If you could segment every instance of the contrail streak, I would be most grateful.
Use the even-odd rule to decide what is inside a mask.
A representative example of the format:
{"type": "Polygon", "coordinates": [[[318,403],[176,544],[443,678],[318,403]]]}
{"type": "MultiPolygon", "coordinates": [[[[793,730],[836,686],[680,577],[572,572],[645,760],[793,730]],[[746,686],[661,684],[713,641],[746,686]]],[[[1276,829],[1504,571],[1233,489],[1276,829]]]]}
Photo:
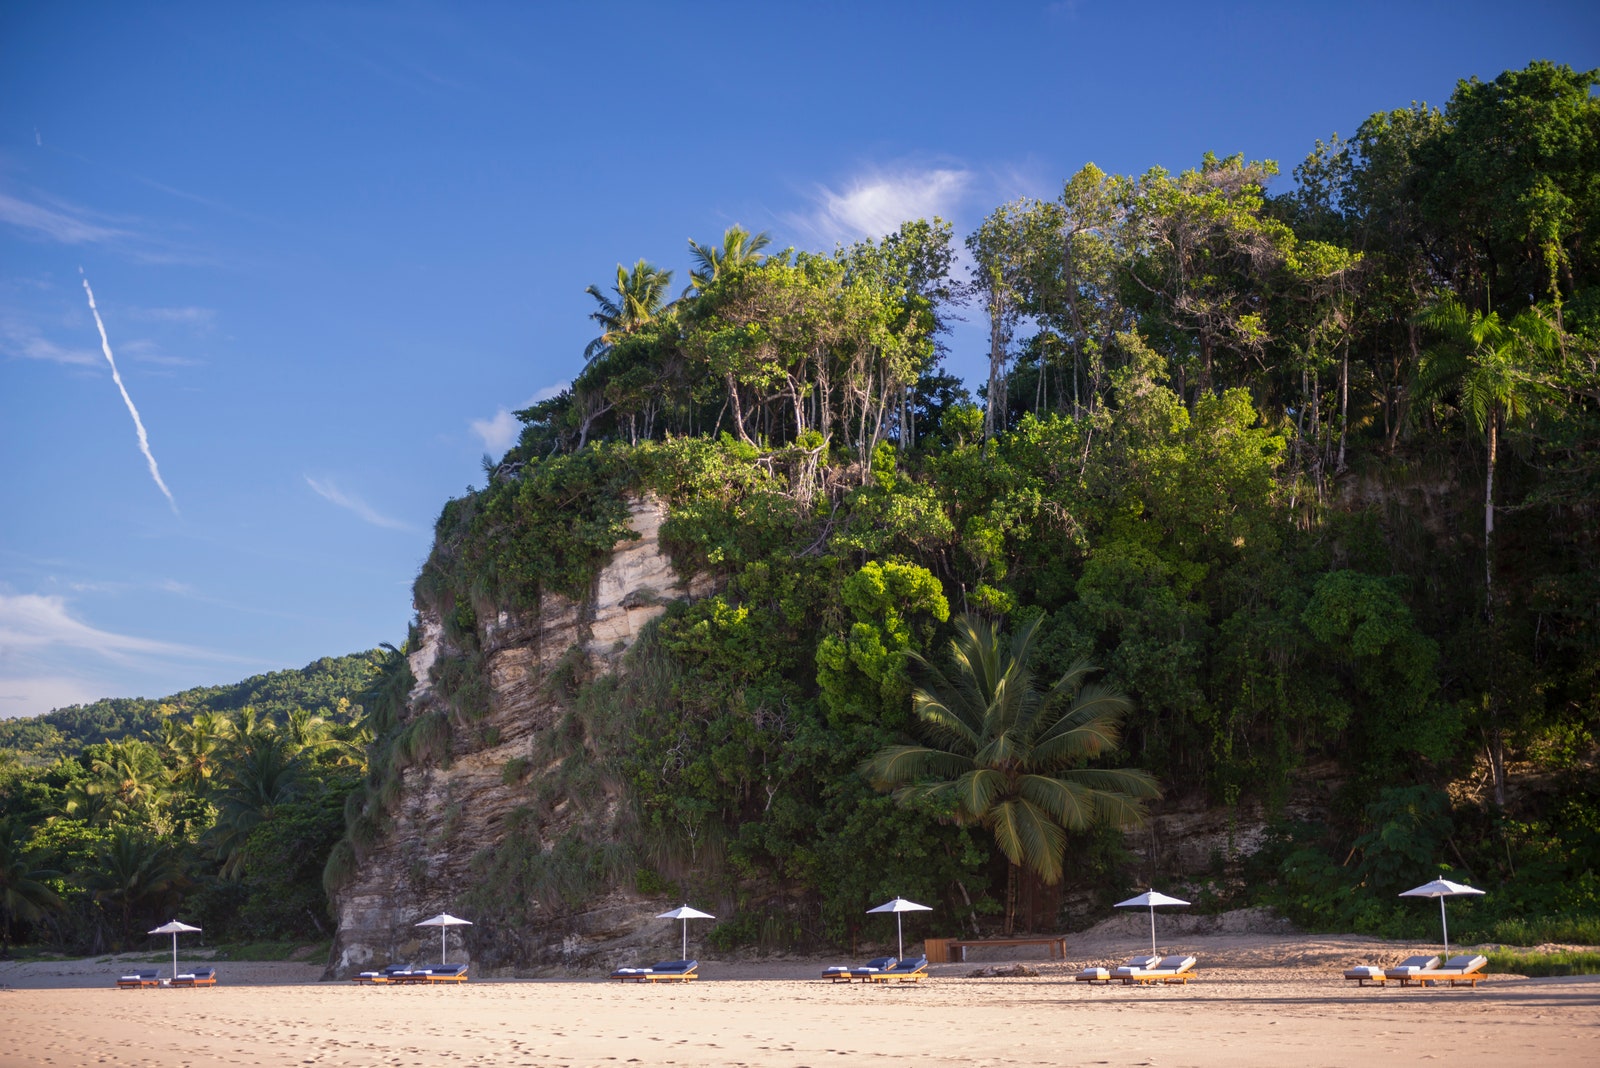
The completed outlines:
{"type": "Polygon", "coordinates": [[[80,272],[90,308],[98,328],[104,354],[111,368],[113,378],[132,417],[136,430],[140,449],[146,459],[153,479],[168,500],[174,514],[178,514],[178,509],[172,494],[162,478],[157,463],[149,446],[147,434],[141,418],[119,374],[103,322],[99,316],[93,292],[81,267],[80,272]]]}

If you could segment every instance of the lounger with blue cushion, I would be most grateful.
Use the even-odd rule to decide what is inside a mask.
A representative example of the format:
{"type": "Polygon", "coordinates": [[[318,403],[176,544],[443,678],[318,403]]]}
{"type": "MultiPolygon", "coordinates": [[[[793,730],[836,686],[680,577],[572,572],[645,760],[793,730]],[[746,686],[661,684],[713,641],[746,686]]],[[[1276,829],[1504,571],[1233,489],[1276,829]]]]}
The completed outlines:
{"type": "Polygon", "coordinates": [[[895,965],[898,959],[892,956],[875,958],[858,967],[835,966],[824,969],[821,977],[836,982],[848,983],[858,979],[863,981],[895,965]]]}
{"type": "Polygon", "coordinates": [[[1192,974],[1196,961],[1196,957],[1178,954],[1164,957],[1149,968],[1132,968],[1122,967],[1117,969],[1112,974],[1126,985],[1143,985],[1157,982],[1185,984],[1192,974]]]}
{"type": "Polygon", "coordinates": [[[698,960],[677,960],[676,961],[658,962],[650,968],[645,978],[648,982],[675,981],[687,982],[697,979],[698,960]]]}
{"type": "MultiPolygon", "coordinates": [[[[1088,966],[1074,976],[1075,981],[1092,983],[1097,982],[1104,982],[1108,984],[1116,977],[1111,969],[1103,967],[1088,966]]],[[[1146,956],[1132,957],[1116,971],[1121,971],[1125,969],[1142,970],[1152,967],[1161,959],[1157,956],[1146,956]]]]}
{"type": "Polygon", "coordinates": [[[216,976],[215,967],[198,969],[193,972],[176,975],[171,982],[171,987],[187,987],[212,986],[216,985],[216,976]]]}
{"type": "Polygon", "coordinates": [[[1448,960],[1441,966],[1435,969],[1425,969],[1412,978],[1424,985],[1436,985],[1447,981],[1452,987],[1462,982],[1473,987],[1486,976],[1481,972],[1487,965],[1487,958],[1481,955],[1459,955],[1448,960]]]}
{"type": "Polygon", "coordinates": [[[1417,955],[1408,958],[1394,965],[1378,966],[1355,966],[1344,971],[1343,976],[1348,981],[1357,981],[1359,986],[1364,986],[1367,981],[1381,986],[1391,981],[1397,981],[1404,985],[1420,971],[1437,968],[1440,962],[1439,956],[1417,955]]]}
{"type": "Polygon", "coordinates": [[[425,980],[430,985],[437,983],[458,983],[467,981],[467,964],[462,963],[455,965],[443,965],[429,968],[425,970],[425,980]]]}
{"type": "Polygon", "coordinates": [[[927,975],[928,960],[925,956],[915,958],[904,958],[892,966],[877,973],[865,977],[868,982],[887,983],[893,980],[904,982],[916,982],[927,975]]]}
{"type": "Polygon", "coordinates": [[[412,964],[391,964],[378,971],[363,971],[352,977],[352,981],[362,984],[384,984],[400,981],[398,977],[403,976],[410,976],[415,970],[412,964]]]}
{"type": "Polygon", "coordinates": [[[139,989],[147,986],[160,987],[159,971],[155,970],[140,970],[135,972],[120,976],[117,980],[116,985],[119,989],[139,989]]]}

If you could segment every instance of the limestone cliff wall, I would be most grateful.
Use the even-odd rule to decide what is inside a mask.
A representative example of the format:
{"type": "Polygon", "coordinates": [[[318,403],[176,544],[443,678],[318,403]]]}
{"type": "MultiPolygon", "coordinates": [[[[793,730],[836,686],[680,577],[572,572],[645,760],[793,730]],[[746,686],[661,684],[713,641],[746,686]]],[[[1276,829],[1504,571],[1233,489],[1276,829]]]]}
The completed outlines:
{"type": "MultiPolygon", "coordinates": [[[[393,961],[430,961],[439,955],[438,929],[412,926],[419,920],[443,911],[460,912],[458,901],[471,886],[472,857],[505,841],[507,818],[528,799],[526,787],[504,772],[509,762],[532,757],[538,735],[553,728],[562,711],[547,694],[548,675],[577,649],[588,655],[593,671],[611,671],[647,623],[665,611],[668,602],[704,593],[697,583],[680,583],[658,541],[666,506],[650,496],[632,503],[630,525],[639,539],[620,541],[585,600],[545,595],[535,613],[502,612],[479,623],[480,660],[489,682],[489,711],[475,732],[454,732],[448,762],[406,768],[389,832],[364,857],[357,874],[336,896],[338,928],[326,978],[335,978],[393,961]]],[[[547,967],[600,965],[648,945],[672,942],[672,926],[653,919],[662,904],[618,891],[578,916],[564,917],[560,929],[495,933],[519,944],[486,946],[479,931],[453,927],[448,934],[451,960],[482,960],[487,967],[512,959],[541,962],[547,967]]],[[[443,706],[434,684],[436,665],[453,655],[438,617],[425,609],[419,613],[420,642],[409,660],[416,683],[408,699],[407,720],[443,706]]]]}

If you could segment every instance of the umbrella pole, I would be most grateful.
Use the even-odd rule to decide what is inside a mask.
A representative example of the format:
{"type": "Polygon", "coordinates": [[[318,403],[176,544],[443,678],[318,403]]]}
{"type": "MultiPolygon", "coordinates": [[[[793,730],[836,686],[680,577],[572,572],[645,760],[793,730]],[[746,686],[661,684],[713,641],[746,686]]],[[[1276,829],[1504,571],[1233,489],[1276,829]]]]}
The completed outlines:
{"type": "Polygon", "coordinates": [[[178,973],[177,968],[176,937],[176,931],[172,935],[173,959],[173,978],[175,979],[178,973]]]}
{"type": "Polygon", "coordinates": [[[447,964],[446,953],[446,927],[442,923],[440,927],[441,935],[441,966],[447,964]]]}
{"type": "Polygon", "coordinates": [[[904,958],[903,945],[903,933],[902,918],[901,914],[896,912],[897,924],[897,936],[898,954],[899,958],[904,958]]]}
{"type": "Polygon", "coordinates": [[[1152,956],[1156,956],[1155,926],[1154,921],[1153,904],[1149,910],[1150,914],[1152,945],[1152,956]]]}
{"type": "Polygon", "coordinates": [[[682,936],[681,959],[687,960],[687,947],[686,943],[687,917],[682,918],[682,936]]]}
{"type": "Polygon", "coordinates": [[[1445,899],[1443,895],[1439,897],[1441,910],[1441,920],[1444,942],[1445,955],[1447,959],[1449,955],[1448,932],[1445,904],[1445,899]]]}

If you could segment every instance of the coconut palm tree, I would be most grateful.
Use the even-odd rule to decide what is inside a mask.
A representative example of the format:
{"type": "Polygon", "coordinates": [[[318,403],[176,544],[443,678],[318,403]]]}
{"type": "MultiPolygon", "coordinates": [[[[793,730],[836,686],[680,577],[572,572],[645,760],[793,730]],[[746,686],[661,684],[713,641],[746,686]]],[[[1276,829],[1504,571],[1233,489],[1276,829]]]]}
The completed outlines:
{"type": "MultiPolygon", "coordinates": [[[[1506,322],[1495,312],[1471,311],[1449,296],[1421,313],[1418,320],[1439,334],[1440,341],[1426,351],[1418,369],[1417,395],[1428,400],[1453,393],[1464,416],[1486,439],[1486,475],[1484,495],[1484,618],[1492,628],[1495,614],[1494,491],[1501,429],[1531,424],[1553,395],[1544,372],[1560,348],[1560,331],[1539,307],[1528,308],[1506,322]]],[[[1505,767],[1497,698],[1490,696],[1489,753],[1496,804],[1504,805],[1505,767]]]]}
{"type": "Polygon", "coordinates": [[[691,271],[691,285],[684,295],[705,289],[726,270],[759,262],[759,253],[771,244],[771,238],[767,232],[753,234],[736,224],[725,231],[721,244],[702,244],[690,238],[691,258],[695,266],[691,271]]]}
{"type": "Polygon", "coordinates": [[[1084,681],[1096,669],[1083,659],[1073,663],[1053,685],[1041,686],[1031,668],[1038,623],[1034,620],[1009,640],[982,619],[958,616],[951,648],[952,672],[943,673],[921,657],[913,656],[928,682],[912,693],[918,732],[928,744],[887,746],[866,763],[863,770],[879,789],[891,789],[901,803],[928,801],[947,806],[956,822],[988,828],[1009,864],[1005,922],[1008,935],[1014,928],[1018,872],[1025,866],[1047,884],[1059,883],[1067,837],[1099,825],[1121,826],[1143,819],[1144,800],[1161,796],[1155,780],[1143,770],[1088,768],[1087,761],[1117,748],[1120,722],[1132,706],[1128,698],[1111,686],[1084,681]]]}
{"type": "Polygon", "coordinates": [[[0,957],[8,956],[12,923],[18,920],[31,921],[42,918],[46,913],[63,907],[62,899],[43,881],[60,873],[54,871],[34,868],[23,855],[23,844],[14,825],[0,822],[0,957]]]}
{"type": "Polygon", "coordinates": [[[597,308],[589,317],[601,326],[602,332],[585,350],[586,359],[592,360],[609,349],[619,336],[636,330],[653,320],[663,310],[663,298],[671,281],[672,271],[659,268],[641,259],[631,269],[619,264],[612,297],[595,285],[588,286],[585,292],[596,301],[597,308]]]}
{"type": "Polygon", "coordinates": [[[218,817],[208,839],[223,862],[222,875],[231,878],[242,872],[243,847],[251,831],[271,817],[277,807],[298,797],[305,783],[306,769],[304,757],[289,738],[277,735],[251,737],[235,747],[221,781],[221,789],[217,799],[218,817]]]}
{"type": "Polygon", "coordinates": [[[211,711],[197,712],[187,723],[175,716],[162,720],[162,746],[174,765],[173,782],[184,787],[197,796],[202,795],[216,771],[228,725],[226,719],[211,711]]]}
{"type": "Polygon", "coordinates": [[[96,863],[85,879],[85,884],[93,893],[94,901],[115,915],[120,939],[127,940],[133,934],[134,916],[152,911],[166,900],[183,876],[178,858],[167,844],[139,830],[124,827],[116,829],[97,855],[96,863]]]}

